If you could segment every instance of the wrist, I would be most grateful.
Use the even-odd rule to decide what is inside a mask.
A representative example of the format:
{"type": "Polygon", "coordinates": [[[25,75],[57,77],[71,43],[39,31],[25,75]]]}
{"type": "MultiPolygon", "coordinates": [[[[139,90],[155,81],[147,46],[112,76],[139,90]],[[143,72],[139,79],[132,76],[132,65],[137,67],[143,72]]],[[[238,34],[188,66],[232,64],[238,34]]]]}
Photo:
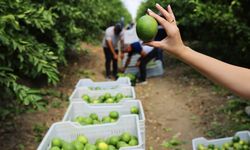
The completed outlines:
{"type": "Polygon", "coordinates": [[[191,50],[191,48],[187,46],[183,45],[182,47],[178,48],[177,52],[178,51],[178,53],[176,54],[176,58],[177,57],[180,59],[185,59],[185,58],[191,50]]]}

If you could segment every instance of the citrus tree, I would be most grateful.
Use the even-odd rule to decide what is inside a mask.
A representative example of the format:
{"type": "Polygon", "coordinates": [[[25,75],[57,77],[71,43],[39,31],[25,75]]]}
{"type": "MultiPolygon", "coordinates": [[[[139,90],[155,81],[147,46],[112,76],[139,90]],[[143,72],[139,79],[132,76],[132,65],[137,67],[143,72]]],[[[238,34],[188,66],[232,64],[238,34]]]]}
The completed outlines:
{"type": "Polygon", "coordinates": [[[56,85],[60,79],[60,76],[58,68],[61,65],[66,65],[67,61],[65,55],[67,51],[78,49],[79,42],[93,40],[101,33],[102,29],[116,22],[120,21],[120,17],[124,17],[126,22],[130,21],[131,17],[126,9],[120,0],[102,1],[104,0],[58,0],[54,1],[48,0],[39,1],[23,0],[1,0],[0,3],[0,88],[2,92],[0,104],[0,114],[8,114],[6,103],[9,108],[19,105],[31,106],[34,108],[40,108],[44,105],[40,91],[29,87],[26,83],[27,80],[38,81],[41,79],[45,79],[48,84],[56,85]]]}
{"type": "Polygon", "coordinates": [[[209,1],[201,0],[149,0],[141,4],[139,9],[137,17],[144,15],[147,8],[151,8],[157,12],[155,8],[155,4],[158,3],[165,7],[169,4],[171,4],[173,10],[174,10],[178,24],[180,28],[181,33],[185,41],[189,41],[192,45],[192,47],[204,53],[217,58],[228,62],[234,64],[242,66],[249,67],[250,63],[250,45],[249,41],[250,37],[250,15],[249,11],[250,6],[250,2],[246,0],[213,0],[209,1]]]}

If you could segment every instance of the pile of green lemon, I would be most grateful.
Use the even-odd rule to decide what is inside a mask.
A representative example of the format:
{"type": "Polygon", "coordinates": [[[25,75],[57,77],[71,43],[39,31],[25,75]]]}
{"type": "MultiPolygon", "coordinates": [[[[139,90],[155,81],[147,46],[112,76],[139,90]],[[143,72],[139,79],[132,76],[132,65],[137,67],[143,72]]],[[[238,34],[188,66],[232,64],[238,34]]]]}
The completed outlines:
{"type": "MultiPolygon", "coordinates": [[[[119,118],[119,113],[116,111],[111,111],[110,113],[109,111],[109,116],[105,116],[100,119],[96,113],[91,113],[88,117],[78,116],[73,119],[74,122],[77,122],[82,125],[91,125],[95,124],[110,123],[116,122],[119,118]]],[[[133,114],[139,114],[139,108],[135,106],[132,106],[130,109],[130,113],[133,114]]]]}
{"type": "Polygon", "coordinates": [[[117,150],[121,148],[121,147],[125,147],[134,146],[138,145],[138,141],[137,137],[132,135],[128,132],[125,132],[120,135],[116,136],[112,136],[106,139],[97,139],[94,144],[89,142],[88,138],[87,137],[83,135],[79,135],[75,140],[71,142],[67,142],[59,138],[53,138],[51,142],[51,146],[50,150],[117,150]]]}
{"type": "Polygon", "coordinates": [[[199,144],[197,147],[198,150],[250,150],[250,141],[247,141],[241,140],[239,136],[234,136],[232,139],[232,141],[224,143],[221,147],[218,147],[213,144],[209,144],[208,146],[204,146],[203,144],[199,144]]]}
{"type": "Polygon", "coordinates": [[[97,98],[92,98],[88,95],[86,94],[82,95],[82,99],[88,103],[98,104],[99,103],[117,103],[124,98],[131,98],[131,96],[126,96],[121,93],[118,93],[114,96],[113,96],[109,93],[105,93],[105,94],[100,96],[97,98]]]}

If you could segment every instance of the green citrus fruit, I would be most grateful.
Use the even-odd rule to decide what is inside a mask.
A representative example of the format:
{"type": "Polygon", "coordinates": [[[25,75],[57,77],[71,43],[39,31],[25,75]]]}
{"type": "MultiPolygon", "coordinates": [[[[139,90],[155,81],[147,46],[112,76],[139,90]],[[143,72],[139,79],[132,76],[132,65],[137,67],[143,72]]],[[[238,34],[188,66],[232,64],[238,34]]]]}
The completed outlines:
{"type": "Polygon", "coordinates": [[[125,147],[129,146],[126,142],[122,141],[119,141],[117,144],[117,148],[120,149],[121,147],[125,147]]]}
{"type": "Polygon", "coordinates": [[[131,114],[139,114],[139,110],[138,107],[134,106],[133,105],[130,109],[131,114]]]}
{"type": "Polygon", "coordinates": [[[123,98],[125,96],[121,93],[117,93],[115,97],[117,101],[118,100],[119,100],[123,98]]]}
{"type": "Polygon", "coordinates": [[[98,115],[95,113],[91,113],[89,116],[90,118],[94,120],[98,120],[98,115]]]}
{"type": "Polygon", "coordinates": [[[100,102],[103,102],[105,100],[105,96],[103,95],[101,96],[100,97],[99,95],[98,100],[100,100],[100,102]]]}
{"type": "Polygon", "coordinates": [[[84,123],[88,125],[94,124],[93,123],[93,119],[92,119],[88,117],[84,119],[84,123]]]}
{"type": "Polygon", "coordinates": [[[114,99],[113,98],[110,98],[106,99],[105,103],[114,103],[114,99]]]}
{"type": "Polygon", "coordinates": [[[73,144],[71,143],[64,142],[62,145],[62,149],[65,150],[75,150],[75,148],[73,144]]]}
{"type": "Polygon", "coordinates": [[[119,113],[116,111],[112,111],[109,113],[109,117],[113,119],[118,119],[119,117],[119,113]]]}
{"type": "Polygon", "coordinates": [[[83,150],[84,148],[84,144],[79,141],[75,140],[77,141],[75,141],[71,143],[75,146],[75,150],[83,150]]]}
{"type": "Polygon", "coordinates": [[[100,142],[97,147],[98,147],[98,150],[108,150],[108,144],[107,144],[104,142],[100,142]]]}
{"type": "Polygon", "coordinates": [[[109,143],[110,144],[116,146],[120,139],[120,137],[118,136],[112,136],[111,138],[110,136],[109,143]]]}
{"type": "Polygon", "coordinates": [[[96,104],[101,103],[101,101],[97,99],[93,100],[92,99],[91,103],[96,104]]]}
{"type": "Polygon", "coordinates": [[[51,147],[50,150],[62,150],[58,147],[51,147]]]}
{"type": "Polygon", "coordinates": [[[62,145],[62,142],[60,138],[53,138],[52,141],[52,147],[59,147],[59,149],[62,145]]]}
{"type": "Polygon", "coordinates": [[[103,142],[104,144],[105,142],[105,140],[101,138],[99,138],[95,141],[95,145],[98,146],[98,144],[103,142]]]}
{"type": "Polygon", "coordinates": [[[113,96],[109,93],[105,93],[104,96],[105,99],[111,98],[113,96]]]}
{"type": "Polygon", "coordinates": [[[138,141],[135,139],[131,139],[128,144],[131,146],[135,146],[138,145],[138,141]]]}
{"type": "Polygon", "coordinates": [[[136,27],[136,32],[139,38],[144,41],[149,41],[153,40],[157,33],[158,29],[158,24],[156,20],[152,17],[148,15],[146,15],[142,16],[137,22],[136,27]]]}
{"type": "Polygon", "coordinates": [[[87,102],[91,101],[90,100],[90,97],[88,95],[84,94],[83,96],[82,94],[82,99],[87,102]]]}
{"type": "Polygon", "coordinates": [[[108,148],[108,150],[117,150],[115,146],[111,145],[109,145],[108,148]]]}
{"type": "Polygon", "coordinates": [[[102,118],[102,122],[105,123],[110,123],[111,122],[111,118],[107,116],[106,116],[102,118]]]}
{"type": "Polygon", "coordinates": [[[78,141],[85,145],[86,143],[87,145],[88,141],[87,137],[83,135],[79,135],[77,138],[77,142],[78,141]]]}
{"type": "Polygon", "coordinates": [[[84,150],[97,150],[97,147],[95,145],[91,144],[86,144],[84,148],[84,150]]]}
{"type": "Polygon", "coordinates": [[[127,132],[124,132],[121,136],[121,140],[127,143],[131,140],[131,134],[127,132]]]}

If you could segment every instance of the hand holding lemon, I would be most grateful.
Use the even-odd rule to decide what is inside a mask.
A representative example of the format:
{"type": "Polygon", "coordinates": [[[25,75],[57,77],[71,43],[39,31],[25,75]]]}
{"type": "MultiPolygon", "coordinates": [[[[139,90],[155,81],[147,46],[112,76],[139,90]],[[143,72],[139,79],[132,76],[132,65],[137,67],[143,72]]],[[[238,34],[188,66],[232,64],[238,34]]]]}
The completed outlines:
{"type": "Polygon", "coordinates": [[[182,53],[186,48],[186,47],[183,43],[179,30],[176,24],[175,17],[170,5],[169,4],[166,11],[161,5],[157,4],[156,3],[156,7],[164,17],[162,17],[158,15],[149,9],[148,10],[148,15],[142,17],[138,20],[137,25],[137,31],[138,37],[144,41],[147,45],[160,48],[166,50],[171,54],[177,56],[181,55],[182,53]],[[157,26],[157,22],[162,25],[166,32],[167,33],[167,37],[161,41],[152,41],[154,36],[157,34],[157,30],[156,32],[155,29],[157,26]],[[158,20],[154,22],[154,19],[158,20]]]}

